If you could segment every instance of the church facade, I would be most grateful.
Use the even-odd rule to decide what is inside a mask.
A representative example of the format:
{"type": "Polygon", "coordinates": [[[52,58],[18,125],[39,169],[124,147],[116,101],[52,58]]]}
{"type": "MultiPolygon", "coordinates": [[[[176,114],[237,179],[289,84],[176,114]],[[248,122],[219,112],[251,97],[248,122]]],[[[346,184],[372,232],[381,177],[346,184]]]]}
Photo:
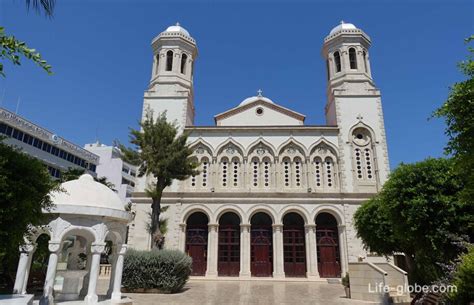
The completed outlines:
{"type": "MultiPolygon", "coordinates": [[[[152,41],[153,57],[152,78],[144,96],[143,117],[150,109],[154,114],[166,111],[168,120],[178,122],[180,130],[188,131],[194,159],[200,164],[200,174],[175,183],[164,192],[162,204],[169,207],[162,216],[167,219],[166,248],[183,250],[193,258],[193,275],[211,278],[230,276],[242,278],[259,277],[287,278],[300,277],[314,280],[344,276],[349,263],[366,256],[368,260],[381,260],[368,254],[357,237],[353,224],[353,216],[358,207],[380,190],[389,172],[389,166],[380,91],[375,86],[370,69],[369,50],[371,41],[368,35],[351,24],[340,22],[324,40],[322,52],[327,68],[327,101],[325,109],[326,124],[321,126],[305,125],[305,115],[284,107],[262,95],[261,91],[227,111],[215,115],[215,126],[197,126],[193,124],[195,110],[193,84],[194,62],[198,55],[196,42],[186,30],[178,24],[165,30],[152,41]]],[[[151,238],[146,229],[149,218],[151,200],[144,193],[149,178],[138,180],[132,200],[132,209],[136,216],[129,229],[129,246],[138,249],[150,249],[151,238]]]]}

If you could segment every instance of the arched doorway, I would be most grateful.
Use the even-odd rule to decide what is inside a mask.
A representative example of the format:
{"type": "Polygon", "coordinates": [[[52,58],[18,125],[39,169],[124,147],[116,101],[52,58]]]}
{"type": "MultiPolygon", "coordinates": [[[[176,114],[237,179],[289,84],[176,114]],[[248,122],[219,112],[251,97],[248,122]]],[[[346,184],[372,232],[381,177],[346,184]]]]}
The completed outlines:
{"type": "Polygon", "coordinates": [[[218,256],[218,276],[238,276],[240,269],[240,219],[234,212],[227,212],[220,217],[219,222],[219,233],[218,256]]]}
{"type": "Polygon", "coordinates": [[[43,233],[37,237],[36,242],[36,248],[32,254],[32,260],[29,272],[28,281],[26,284],[25,292],[30,293],[37,295],[41,294],[44,285],[46,274],[49,256],[48,243],[50,239],[50,235],[43,233]]]}
{"type": "Polygon", "coordinates": [[[272,241],[272,219],[268,214],[260,212],[254,215],[251,219],[251,275],[259,277],[267,277],[272,275],[273,264],[272,241]]]}
{"type": "Polygon", "coordinates": [[[302,217],[296,213],[287,213],[283,219],[283,235],[284,257],[284,267],[285,275],[289,277],[302,277],[306,275],[306,261],[305,242],[304,221],[302,217]]]}
{"type": "Polygon", "coordinates": [[[334,216],[328,213],[319,213],[316,218],[316,233],[317,247],[318,269],[320,276],[328,278],[337,277],[341,277],[341,271],[340,256],[339,243],[337,221],[334,216]]]}
{"type": "Polygon", "coordinates": [[[188,217],[186,224],[186,247],[185,245],[186,252],[192,259],[192,271],[191,275],[196,276],[204,276],[206,272],[207,266],[207,251],[208,229],[208,216],[201,212],[195,212],[188,217]]]}

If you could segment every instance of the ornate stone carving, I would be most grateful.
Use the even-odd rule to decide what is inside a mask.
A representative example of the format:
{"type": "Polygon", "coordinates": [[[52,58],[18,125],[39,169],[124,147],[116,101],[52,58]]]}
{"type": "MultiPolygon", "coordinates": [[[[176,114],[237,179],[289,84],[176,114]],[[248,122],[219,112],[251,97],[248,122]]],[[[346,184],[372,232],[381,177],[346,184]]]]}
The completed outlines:
{"type": "Polygon", "coordinates": [[[203,146],[199,146],[195,151],[196,154],[204,154],[205,150],[203,146]]]}
{"type": "Polygon", "coordinates": [[[48,250],[51,252],[59,252],[59,251],[61,247],[61,243],[59,242],[54,242],[50,241],[48,245],[48,250]]]}
{"type": "Polygon", "coordinates": [[[104,252],[106,244],[104,243],[93,243],[91,246],[91,253],[94,254],[99,254],[104,252]]]}

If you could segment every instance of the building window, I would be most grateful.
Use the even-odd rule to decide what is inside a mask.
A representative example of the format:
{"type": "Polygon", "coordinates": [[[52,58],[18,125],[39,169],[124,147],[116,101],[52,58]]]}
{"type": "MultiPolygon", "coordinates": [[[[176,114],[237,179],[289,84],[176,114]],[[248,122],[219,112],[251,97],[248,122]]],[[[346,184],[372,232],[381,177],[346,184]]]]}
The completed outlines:
{"type": "Polygon", "coordinates": [[[290,186],[290,169],[290,165],[289,158],[285,158],[283,161],[284,171],[284,183],[286,187],[290,186]]]}
{"type": "Polygon", "coordinates": [[[330,69],[329,60],[326,60],[327,77],[328,81],[330,78],[330,69]]]}
{"type": "Polygon", "coordinates": [[[159,70],[159,64],[160,58],[160,54],[157,54],[156,57],[156,61],[155,74],[158,74],[159,70]]]}
{"type": "Polygon", "coordinates": [[[365,161],[366,175],[367,179],[371,180],[373,178],[372,165],[372,160],[371,151],[369,148],[365,148],[364,151],[365,156],[365,161]]]}
{"type": "Polygon", "coordinates": [[[300,159],[299,158],[295,158],[294,166],[294,170],[295,184],[297,187],[301,186],[301,180],[302,164],[300,159]]]}
{"type": "Polygon", "coordinates": [[[225,158],[221,161],[222,179],[222,186],[226,187],[228,184],[228,180],[227,182],[228,176],[228,162],[226,158],[225,158]]]}
{"type": "Polygon", "coordinates": [[[315,179],[316,187],[321,187],[322,183],[322,179],[321,172],[322,172],[321,163],[322,163],[320,159],[318,158],[317,157],[314,161],[315,173],[315,179]]]}
{"type": "Polygon", "coordinates": [[[166,54],[166,71],[172,71],[173,59],[173,53],[172,51],[168,51],[166,54]]]}
{"type": "Polygon", "coordinates": [[[363,51],[363,60],[365,72],[368,72],[367,65],[367,55],[365,51],[363,51]]]}
{"type": "Polygon", "coordinates": [[[253,176],[252,183],[254,187],[256,187],[258,186],[259,174],[259,160],[256,158],[255,157],[252,161],[252,170],[253,176]]]}
{"type": "Polygon", "coordinates": [[[181,73],[184,74],[187,72],[185,70],[186,68],[187,55],[186,54],[182,54],[181,61],[181,73]]]}
{"type": "Polygon", "coordinates": [[[339,51],[336,51],[334,54],[334,58],[336,70],[336,73],[341,71],[341,60],[339,51]]]}
{"type": "Polygon", "coordinates": [[[349,57],[350,65],[350,69],[357,69],[357,63],[356,52],[355,48],[350,48],[349,51],[349,57]]]}
{"type": "Polygon", "coordinates": [[[270,183],[270,162],[267,157],[266,159],[265,157],[263,164],[263,170],[264,178],[263,176],[264,180],[263,178],[264,185],[265,187],[269,187],[270,183]]]}
{"type": "Polygon", "coordinates": [[[236,187],[238,186],[238,183],[239,179],[238,179],[240,163],[238,159],[236,158],[234,158],[232,162],[233,166],[233,176],[232,178],[233,182],[233,186],[236,187]]]}
{"type": "Polygon", "coordinates": [[[207,186],[208,176],[208,171],[209,163],[207,159],[204,159],[202,162],[202,187],[206,187],[207,186]]]}
{"type": "Polygon", "coordinates": [[[325,178],[326,186],[330,188],[333,187],[334,183],[333,185],[333,161],[332,159],[328,157],[325,161],[325,178]]]}

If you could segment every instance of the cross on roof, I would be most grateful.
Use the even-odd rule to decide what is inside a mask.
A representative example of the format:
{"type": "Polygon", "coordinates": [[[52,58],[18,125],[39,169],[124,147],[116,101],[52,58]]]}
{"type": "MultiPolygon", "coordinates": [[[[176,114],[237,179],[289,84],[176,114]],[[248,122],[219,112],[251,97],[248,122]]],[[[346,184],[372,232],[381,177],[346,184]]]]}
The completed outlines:
{"type": "Polygon", "coordinates": [[[260,88],[257,92],[258,96],[257,94],[258,97],[262,97],[262,94],[263,92],[260,88]]]}

